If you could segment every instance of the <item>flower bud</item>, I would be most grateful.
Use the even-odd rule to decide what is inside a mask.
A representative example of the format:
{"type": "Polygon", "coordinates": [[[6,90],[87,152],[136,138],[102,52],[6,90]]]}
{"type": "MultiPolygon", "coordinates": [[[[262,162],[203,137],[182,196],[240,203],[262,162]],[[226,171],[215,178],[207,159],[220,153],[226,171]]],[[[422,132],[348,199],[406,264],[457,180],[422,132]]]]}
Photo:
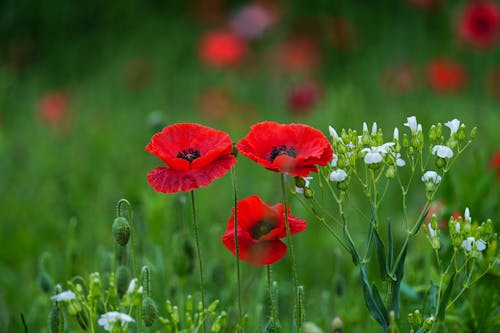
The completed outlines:
{"type": "Polygon", "coordinates": [[[313,198],[313,191],[309,188],[304,188],[304,196],[306,199],[310,199],[313,198]]]}
{"type": "Polygon", "coordinates": [[[143,321],[145,326],[148,327],[152,326],[158,316],[158,311],[157,306],[155,302],[152,298],[148,297],[145,297],[142,302],[142,313],[143,321]]]}
{"type": "Polygon", "coordinates": [[[337,183],[337,188],[342,191],[346,191],[347,189],[347,184],[344,182],[341,182],[337,183]]]}
{"type": "Polygon", "coordinates": [[[112,233],[115,240],[119,245],[124,246],[128,243],[130,235],[130,227],[129,223],[127,219],[123,217],[117,217],[114,221],[112,227],[112,233]]]}
{"type": "Polygon", "coordinates": [[[119,299],[120,297],[121,299],[126,292],[127,292],[131,278],[131,274],[130,270],[127,266],[121,265],[117,267],[116,276],[116,287],[119,299]]]}
{"type": "Polygon", "coordinates": [[[431,142],[436,140],[436,126],[434,125],[432,125],[429,131],[429,136],[428,134],[429,139],[431,142]]]}
{"type": "Polygon", "coordinates": [[[337,316],[333,318],[333,319],[330,326],[331,329],[329,330],[333,333],[341,333],[343,330],[344,325],[343,322],[340,317],[337,316]]]}
{"type": "Polygon", "coordinates": [[[475,127],[471,130],[470,134],[470,138],[473,139],[476,137],[477,133],[477,127],[475,127]]]}
{"type": "Polygon", "coordinates": [[[391,179],[395,177],[395,168],[393,166],[389,166],[391,167],[388,167],[385,174],[386,178],[391,179]]]}
{"type": "Polygon", "coordinates": [[[55,305],[52,309],[49,315],[48,325],[49,331],[51,333],[57,333],[64,332],[66,328],[66,324],[64,315],[62,309],[57,305],[55,305]]]}
{"type": "Polygon", "coordinates": [[[409,146],[409,139],[406,133],[404,133],[403,136],[402,144],[404,148],[408,148],[409,146]]]}
{"type": "Polygon", "coordinates": [[[44,271],[41,271],[39,274],[38,278],[38,282],[41,289],[44,293],[49,293],[52,289],[53,282],[52,279],[48,273],[44,271]]]}
{"type": "Polygon", "coordinates": [[[444,166],[445,168],[446,162],[444,158],[437,157],[439,158],[436,158],[435,164],[438,169],[442,169],[444,166]]]}
{"type": "Polygon", "coordinates": [[[456,134],[458,140],[462,141],[466,139],[466,129],[464,124],[461,124],[461,125],[456,134]]]}
{"type": "Polygon", "coordinates": [[[435,321],[435,319],[432,315],[431,317],[428,317],[424,322],[424,330],[425,332],[429,332],[431,331],[435,321]]]}
{"type": "Polygon", "coordinates": [[[300,188],[304,188],[306,183],[305,184],[305,180],[301,177],[295,177],[295,183],[296,187],[300,188]]]}

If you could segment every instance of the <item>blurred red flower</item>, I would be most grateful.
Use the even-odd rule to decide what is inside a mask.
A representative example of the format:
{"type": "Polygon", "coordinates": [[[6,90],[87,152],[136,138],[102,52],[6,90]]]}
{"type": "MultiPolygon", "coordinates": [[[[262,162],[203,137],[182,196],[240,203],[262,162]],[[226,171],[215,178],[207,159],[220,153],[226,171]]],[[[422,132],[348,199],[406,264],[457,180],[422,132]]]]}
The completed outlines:
{"type": "Polygon", "coordinates": [[[416,69],[412,64],[404,63],[403,64],[395,65],[390,66],[385,69],[382,74],[381,83],[382,87],[386,90],[393,93],[405,93],[413,91],[415,89],[416,81],[416,69]]]}
{"type": "Polygon", "coordinates": [[[496,150],[496,151],[491,158],[490,163],[489,161],[488,167],[496,171],[497,180],[498,179],[500,179],[500,148],[496,150]]]}
{"type": "Polygon", "coordinates": [[[463,41],[471,45],[481,48],[486,48],[492,46],[497,40],[500,34],[500,6],[496,3],[492,1],[470,1],[465,7],[458,23],[458,35],[463,41]]]}
{"type": "Polygon", "coordinates": [[[466,76],[465,71],[461,64],[455,61],[443,58],[439,58],[429,63],[427,67],[427,77],[428,83],[433,90],[439,93],[459,92],[463,89],[466,83],[466,76]]]}
{"type": "Polygon", "coordinates": [[[322,132],[309,126],[301,124],[280,124],[275,122],[265,121],[253,125],[249,134],[237,143],[237,147],[240,153],[270,170],[282,173],[287,173],[293,176],[307,177],[311,171],[317,172],[316,164],[323,166],[329,163],[333,157],[333,150],[328,140],[322,132]]]}
{"type": "Polygon", "coordinates": [[[227,133],[204,126],[190,123],[179,123],[165,127],[160,133],[155,134],[145,149],[152,154],[160,158],[168,167],[158,167],[148,173],[148,182],[156,191],[164,193],[174,193],[180,191],[187,192],[208,185],[215,179],[224,176],[237,161],[232,154],[232,143],[227,133]]]}
{"type": "MultiPolygon", "coordinates": [[[[239,259],[257,266],[272,264],[282,258],[286,254],[287,246],[280,239],[287,236],[283,203],[270,206],[265,203],[257,196],[252,196],[241,200],[237,204],[237,221],[238,249],[239,259]]],[[[223,244],[236,256],[236,249],[234,235],[234,210],[228,221],[227,229],[222,237],[223,244]]],[[[302,231],[306,229],[306,221],[295,217],[291,214],[288,206],[288,219],[291,235],[302,231]]]]}
{"type": "Polygon", "coordinates": [[[278,47],[277,52],[277,65],[285,71],[298,72],[309,72],[315,69],[320,64],[320,51],[316,42],[311,38],[307,36],[296,36],[287,40],[278,47]]]}
{"type": "Polygon", "coordinates": [[[206,64],[210,66],[217,67],[233,66],[239,64],[247,53],[247,45],[245,41],[234,33],[229,31],[221,30],[215,30],[207,33],[203,35],[200,42],[198,51],[200,59],[206,64]]]}
{"type": "Polygon", "coordinates": [[[295,114],[307,114],[310,110],[316,106],[322,94],[322,89],[319,83],[311,81],[307,82],[302,82],[291,87],[287,94],[287,101],[288,107],[291,112],[295,114]]]}
{"type": "Polygon", "coordinates": [[[67,118],[68,112],[68,102],[67,97],[65,93],[61,91],[55,91],[46,94],[42,97],[38,104],[38,111],[39,115],[43,121],[49,124],[58,124],[62,122],[67,118]]]}
{"type": "Polygon", "coordinates": [[[489,70],[486,76],[486,83],[488,91],[493,97],[500,98],[500,67],[496,67],[489,70]]]}

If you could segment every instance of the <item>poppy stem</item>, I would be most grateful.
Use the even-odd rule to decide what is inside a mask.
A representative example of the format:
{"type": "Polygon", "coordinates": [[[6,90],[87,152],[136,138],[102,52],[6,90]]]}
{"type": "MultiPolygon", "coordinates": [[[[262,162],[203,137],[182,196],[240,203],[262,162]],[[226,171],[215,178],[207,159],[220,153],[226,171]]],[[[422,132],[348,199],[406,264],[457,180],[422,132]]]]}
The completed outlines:
{"type": "MultiPolygon", "coordinates": [[[[286,189],[286,185],[285,174],[281,174],[281,185],[283,197],[284,213],[286,230],[290,251],[290,255],[292,266],[292,272],[294,287],[294,309],[296,314],[299,310],[297,299],[298,281],[297,273],[295,256],[294,249],[291,236],[289,221],[288,214],[288,209],[286,189]]],[[[297,331],[300,333],[302,332],[302,324],[299,320],[297,323],[296,321],[297,331]]]]}
{"type": "Polygon", "coordinates": [[[237,284],[238,311],[239,317],[239,321],[241,322],[242,315],[241,300],[241,291],[240,270],[239,257],[238,234],[238,221],[237,217],[238,213],[237,208],[237,190],[235,168],[234,166],[231,171],[233,190],[234,208],[234,218],[233,222],[234,226],[234,231],[235,253],[236,262],[237,284]]]}
{"type": "Polygon", "coordinates": [[[272,270],[270,265],[266,265],[267,275],[267,279],[269,296],[269,300],[271,308],[272,327],[272,331],[277,333],[281,332],[281,325],[279,321],[278,310],[278,289],[276,281],[272,282],[271,277],[272,270]]]}
{"type": "MultiPolygon", "coordinates": [[[[133,277],[137,277],[136,259],[135,244],[135,226],[133,218],[132,209],[131,205],[129,201],[123,198],[118,201],[116,209],[116,215],[117,217],[122,216],[121,207],[124,203],[127,207],[128,217],[130,225],[131,231],[130,235],[131,239],[132,264],[132,267],[133,277]]],[[[115,264],[116,266],[116,262],[114,262],[115,264]]]]}
{"type": "MultiPolygon", "coordinates": [[[[201,295],[201,300],[202,308],[205,309],[204,287],[203,268],[202,262],[200,245],[199,238],[199,229],[196,214],[195,199],[194,190],[191,191],[192,213],[193,223],[197,253],[198,260],[199,264],[200,289],[201,295]]],[[[206,331],[205,326],[205,322],[204,325],[204,331],[206,331]]]]}

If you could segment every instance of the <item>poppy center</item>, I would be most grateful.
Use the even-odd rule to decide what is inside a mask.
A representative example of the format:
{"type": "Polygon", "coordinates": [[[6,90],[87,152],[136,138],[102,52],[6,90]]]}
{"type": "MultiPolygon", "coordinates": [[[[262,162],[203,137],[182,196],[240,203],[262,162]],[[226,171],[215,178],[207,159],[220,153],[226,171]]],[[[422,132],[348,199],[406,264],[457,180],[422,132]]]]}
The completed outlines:
{"type": "Polygon", "coordinates": [[[286,145],[282,144],[283,145],[273,146],[269,159],[272,163],[278,156],[283,155],[287,155],[294,158],[296,157],[296,152],[295,148],[291,146],[287,147],[286,145]]]}
{"type": "Polygon", "coordinates": [[[200,157],[200,153],[198,149],[190,148],[186,148],[188,149],[182,149],[182,151],[178,152],[177,156],[175,157],[184,159],[190,162],[190,163],[197,158],[200,157]]]}
{"type": "Polygon", "coordinates": [[[268,221],[259,221],[252,229],[250,233],[251,236],[256,240],[266,235],[272,230],[276,227],[274,224],[268,221]]]}
{"type": "Polygon", "coordinates": [[[481,33],[488,33],[491,29],[491,24],[489,19],[484,15],[479,15],[475,17],[474,21],[476,32],[481,33]]]}

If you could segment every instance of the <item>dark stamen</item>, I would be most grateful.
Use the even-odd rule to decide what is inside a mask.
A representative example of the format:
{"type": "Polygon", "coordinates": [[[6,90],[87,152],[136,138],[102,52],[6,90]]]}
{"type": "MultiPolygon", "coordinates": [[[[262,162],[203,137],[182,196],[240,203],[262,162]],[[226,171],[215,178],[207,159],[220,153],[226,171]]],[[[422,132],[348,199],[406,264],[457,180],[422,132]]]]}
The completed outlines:
{"type": "Polygon", "coordinates": [[[259,221],[252,229],[250,233],[251,236],[256,240],[266,235],[275,228],[275,226],[272,222],[268,221],[259,221]]]}
{"type": "Polygon", "coordinates": [[[287,147],[287,146],[283,144],[278,146],[273,146],[269,160],[272,162],[276,159],[275,158],[281,155],[287,155],[294,158],[296,157],[296,151],[294,147],[287,147]]]}
{"type": "Polygon", "coordinates": [[[197,158],[200,157],[200,153],[198,149],[190,148],[186,148],[188,149],[184,149],[180,152],[178,152],[177,156],[175,157],[184,159],[190,162],[190,163],[197,158]]]}

